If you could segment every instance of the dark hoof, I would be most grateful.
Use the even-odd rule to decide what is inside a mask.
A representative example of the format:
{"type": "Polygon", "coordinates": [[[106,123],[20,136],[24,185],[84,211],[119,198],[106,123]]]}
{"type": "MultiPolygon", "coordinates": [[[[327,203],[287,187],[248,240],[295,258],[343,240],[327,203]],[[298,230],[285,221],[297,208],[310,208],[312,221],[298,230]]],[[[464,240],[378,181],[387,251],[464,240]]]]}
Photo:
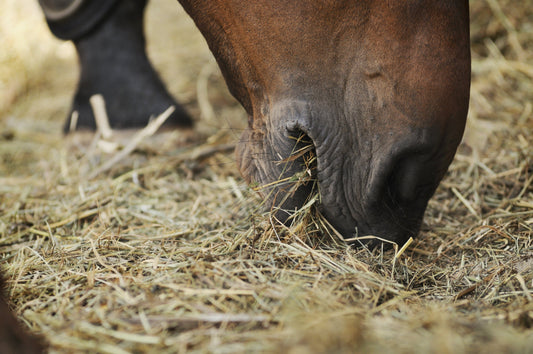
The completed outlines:
{"type": "Polygon", "coordinates": [[[193,121],[185,111],[170,95],[146,56],[143,28],[143,12],[146,1],[137,1],[121,1],[103,21],[90,32],[74,41],[78,54],[81,72],[79,83],[73,102],[70,114],[64,127],[65,132],[76,130],[96,130],[96,124],[89,98],[98,93],[103,96],[110,127],[114,129],[137,129],[146,126],[152,117],[156,117],[172,105],[176,111],[166,120],[165,127],[192,127],[193,121]]]}

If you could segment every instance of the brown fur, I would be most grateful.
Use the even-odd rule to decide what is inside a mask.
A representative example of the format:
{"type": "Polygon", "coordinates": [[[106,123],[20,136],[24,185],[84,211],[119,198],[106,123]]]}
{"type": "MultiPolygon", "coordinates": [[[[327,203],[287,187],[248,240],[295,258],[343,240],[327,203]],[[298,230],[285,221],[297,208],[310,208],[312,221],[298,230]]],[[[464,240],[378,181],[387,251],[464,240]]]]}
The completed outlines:
{"type": "Polygon", "coordinates": [[[13,315],[10,310],[4,298],[4,281],[0,275],[0,353],[4,354],[37,353],[41,353],[45,350],[39,339],[27,333],[13,315]]]}
{"type": "MultiPolygon", "coordinates": [[[[276,180],[286,179],[305,168],[303,161],[288,158],[295,147],[291,135],[303,133],[310,137],[315,145],[318,163],[316,176],[321,194],[321,211],[345,237],[376,235],[400,243],[417,233],[428,201],[450,164],[463,133],[469,100],[470,67],[468,2],[363,0],[356,1],[307,0],[303,1],[179,0],[205,37],[220,66],[231,91],[244,107],[250,117],[248,130],[244,132],[237,150],[237,160],[243,176],[250,182],[262,185],[274,185],[276,180]]],[[[288,194],[286,185],[262,190],[272,206],[290,210],[300,207],[311,191],[301,187],[282,204],[276,196],[288,194]]]]}

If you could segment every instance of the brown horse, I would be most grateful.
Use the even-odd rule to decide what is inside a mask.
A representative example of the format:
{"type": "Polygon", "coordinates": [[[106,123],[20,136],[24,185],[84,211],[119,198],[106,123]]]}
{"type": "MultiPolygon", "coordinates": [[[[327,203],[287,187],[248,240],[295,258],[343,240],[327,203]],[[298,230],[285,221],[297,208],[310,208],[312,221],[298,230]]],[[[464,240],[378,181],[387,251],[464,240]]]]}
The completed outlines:
{"type": "MultiPolygon", "coordinates": [[[[306,169],[305,157],[292,154],[304,144],[294,142],[302,135],[313,148],[317,167],[309,170],[320,193],[320,210],[330,223],[346,237],[374,235],[400,244],[418,232],[427,203],[450,164],[462,136],[468,107],[470,78],[469,19],[467,0],[413,0],[401,1],[379,0],[254,0],[179,0],[201,31],[220,66],[230,90],[249,114],[248,128],[242,136],[237,149],[237,164],[248,183],[269,187],[259,188],[270,206],[278,209],[276,216],[283,220],[302,205],[313,189],[312,182],[295,187],[288,184],[292,177],[306,169]]],[[[72,109],[80,112],[80,126],[95,127],[87,97],[97,92],[105,94],[113,126],[124,127],[146,124],[150,112],[164,109],[172,100],[155,74],[145,54],[142,30],[142,14],[146,0],[109,1],[109,10],[91,6],[91,1],[77,0],[69,2],[57,0],[40,0],[51,28],[57,36],[73,39],[80,57],[81,78],[72,109]]],[[[192,124],[182,109],[170,121],[179,127],[192,124]]]]}
{"type": "MultiPolygon", "coordinates": [[[[313,141],[317,158],[317,177],[321,200],[321,212],[346,237],[375,235],[401,244],[417,233],[428,201],[449,166],[463,133],[469,100],[470,66],[468,2],[464,0],[439,1],[431,0],[388,1],[384,0],[304,0],[300,1],[266,0],[247,1],[237,0],[179,0],[205,37],[221,68],[231,92],[245,108],[249,116],[249,125],[238,146],[237,161],[243,175],[248,182],[266,185],[302,170],[303,161],[285,163],[295,147],[291,136],[303,133],[313,141]]],[[[290,211],[301,206],[310,189],[302,187],[283,202],[281,207],[290,211]]],[[[268,193],[271,205],[279,206],[283,187],[277,186],[268,193]]]]}

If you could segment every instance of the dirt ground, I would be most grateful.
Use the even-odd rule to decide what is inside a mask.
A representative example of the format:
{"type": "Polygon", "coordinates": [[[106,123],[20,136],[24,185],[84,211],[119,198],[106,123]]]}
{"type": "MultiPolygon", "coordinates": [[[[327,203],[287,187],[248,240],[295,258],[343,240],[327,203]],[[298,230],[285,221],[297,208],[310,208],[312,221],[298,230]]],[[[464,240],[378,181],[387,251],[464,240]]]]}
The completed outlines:
{"type": "Polygon", "coordinates": [[[246,123],[245,113],[230,95],[202,37],[175,1],[151,0],[146,19],[149,55],[172,93],[195,117],[199,138],[185,146],[180,132],[151,137],[135,145],[128,155],[114,149],[118,143],[94,139],[86,145],[62,137],[61,130],[79,74],[73,44],[52,38],[35,1],[2,0],[0,8],[0,253],[12,308],[29,330],[42,336],[52,353],[99,352],[103,353],[250,352],[328,353],[332,352],[457,353],[486,352],[533,353],[533,53],[533,9],[528,0],[470,0],[473,73],[469,119],[464,140],[447,175],[430,202],[420,235],[402,252],[351,248],[338,239],[312,206],[290,227],[278,226],[261,207],[261,200],[246,186],[236,169],[232,147],[246,123]]]}

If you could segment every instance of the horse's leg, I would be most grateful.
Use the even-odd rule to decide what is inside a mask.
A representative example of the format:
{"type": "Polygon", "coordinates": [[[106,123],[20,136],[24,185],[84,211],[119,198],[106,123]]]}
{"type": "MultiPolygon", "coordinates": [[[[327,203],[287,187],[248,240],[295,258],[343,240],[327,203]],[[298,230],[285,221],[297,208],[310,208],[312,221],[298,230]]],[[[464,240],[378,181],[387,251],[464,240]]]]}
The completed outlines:
{"type": "Polygon", "coordinates": [[[125,0],[100,2],[81,0],[39,0],[51,30],[57,37],[74,41],[79,58],[81,73],[71,110],[64,128],[66,132],[70,129],[72,112],[76,111],[78,115],[76,129],[95,129],[95,122],[89,99],[93,94],[103,94],[111,128],[133,128],[145,126],[148,122],[150,117],[159,114],[171,105],[176,106],[176,110],[166,123],[169,126],[188,127],[192,125],[191,119],[170,95],[152,66],[146,54],[143,27],[143,17],[146,0],[125,0]]]}

